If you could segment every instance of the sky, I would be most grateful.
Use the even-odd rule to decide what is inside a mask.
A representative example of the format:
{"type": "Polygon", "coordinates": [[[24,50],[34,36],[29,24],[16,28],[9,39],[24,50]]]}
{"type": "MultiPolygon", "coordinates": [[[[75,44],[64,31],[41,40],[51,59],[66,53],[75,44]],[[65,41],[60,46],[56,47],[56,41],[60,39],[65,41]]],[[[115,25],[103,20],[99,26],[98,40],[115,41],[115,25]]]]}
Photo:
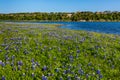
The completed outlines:
{"type": "Polygon", "coordinates": [[[120,0],[0,0],[0,13],[12,13],[27,12],[69,12],[84,11],[90,11],[94,12],[99,11],[104,11],[108,10],[113,11],[120,11],[120,0]]]}

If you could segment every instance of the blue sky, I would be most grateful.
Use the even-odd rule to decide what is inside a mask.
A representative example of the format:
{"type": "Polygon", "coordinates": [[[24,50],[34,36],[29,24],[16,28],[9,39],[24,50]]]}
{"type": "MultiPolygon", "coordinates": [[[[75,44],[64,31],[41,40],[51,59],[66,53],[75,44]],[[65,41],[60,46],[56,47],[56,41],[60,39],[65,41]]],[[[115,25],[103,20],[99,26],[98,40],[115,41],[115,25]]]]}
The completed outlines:
{"type": "Polygon", "coordinates": [[[99,11],[103,11],[107,10],[114,11],[120,11],[120,0],[0,0],[0,13],[9,13],[24,12],[69,12],[84,11],[94,11],[92,12],[99,11]]]}

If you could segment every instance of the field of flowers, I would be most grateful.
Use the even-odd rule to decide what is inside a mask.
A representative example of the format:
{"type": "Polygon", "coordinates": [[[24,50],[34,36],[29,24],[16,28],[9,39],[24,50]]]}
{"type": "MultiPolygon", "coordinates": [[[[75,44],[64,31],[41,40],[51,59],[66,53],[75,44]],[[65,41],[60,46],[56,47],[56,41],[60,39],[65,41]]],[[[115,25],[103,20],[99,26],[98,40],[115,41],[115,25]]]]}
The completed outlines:
{"type": "Polygon", "coordinates": [[[102,34],[93,32],[81,31],[69,30],[65,29],[61,29],[57,27],[59,25],[51,24],[22,24],[4,23],[0,23],[0,79],[3,80],[100,80],[98,79],[105,80],[120,80],[120,36],[118,35],[106,34],[102,34]]]}

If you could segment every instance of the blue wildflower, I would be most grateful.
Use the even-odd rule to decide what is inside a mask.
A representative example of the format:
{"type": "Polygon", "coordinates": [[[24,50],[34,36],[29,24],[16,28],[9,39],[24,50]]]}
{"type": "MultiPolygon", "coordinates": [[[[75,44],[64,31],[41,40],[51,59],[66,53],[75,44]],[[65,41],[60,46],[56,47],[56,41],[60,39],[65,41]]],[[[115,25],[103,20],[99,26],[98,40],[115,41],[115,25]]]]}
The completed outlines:
{"type": "Polygon", "coordinates": [[[6,66],[5,65],[4,61],[3,63],[2,61],[2,67],[6,66]]]}
{"type": "Polygon", "coordinates": [[[80,80],[80,77],[77,77],[76,80],[80,80]]]}
{"type": "Polygon", "coordinates": [[[100,74],[100,70],[97,70],[96,73],[99,74],[100,74]]]}
{"type": "Polygon", "coordinates": [[[23,64],[23,62],[22,61],[18,61],[18,65],[22,66],[23,64]]]}
{"type": "Polygon", "coordinates": [[[34,58],[32,58],[31,62],[34,62],[34,58]]]}
{"type": "Polygon", "coordinates": [[[88,76],[90,75],[86,74],[86,78],[90,77],[88,76]]]}
{"type": "Polygon", "coordinates": [[[47,67],[45,65],[42,69],[42,71],[46,71],[47,69],[47,67]]]}
{"type": "Polygon", "coordinates": [[[84,74],[84,72],[81,68],[79,71],[78,69],[78,73],[82,75],[84,74]]]}
{"type": "Polygon", "coordinates": [[[34,77],[35,75],[36,74],[32,73],[31,76],[34,77]]]}
{"type": "Polygon", "coordinates": [[[71,77],[69,76],[66,77],[68,78],[66,79],[71,80],[71,77]]]}
{"type": "Polygon", "coordinates": [[[78,53],[80,53],[80,50],[75,51],[78,53]]]}
{"type": "Polygon", "coordinates": [[[1,53],[3,51],[1,50],[0,50],[1,53]]]}
{"type": "Polygon", "coordinates": [[[21,70],[21,66],[19,64],[18,66],[18,70],[21,70]]]}
{"type": "Polygon", "coordinates": [[[35,70],[36,64],[33,63],[32,66],[32,70],[35,70]]]}
{"type": "Polygon", "coordinates": [[[2,80],[6,80],[5,76],[2,76],[2,80]]]}
{"type": "Polygon", "coordinates": [[[60,76],[60,80],[63,80],[62,76],[61,78],[60,76]]]}
{"type": "Polygon", "coordinates": [[[14,60],[15,59],[15,55],[12,55],[11,59],[14,60]]]}
{"type": "Polygon", "coordinates": [[[42,76],[42,80],[47,80],[47,77],[43,75],[42,76]]]}
{"type": "Polygon", "coordinates": [[[37,62],[36,63],[36,64],[39,68],[40,64],[37,62]]]}
{"type": "Polygon", "coordinates": [[[3,63],[0,59],[0,65],[4,64],[3,63]]]}
{"type": "Polygon", "coordinates": [[[59,71],[58,67],[56,70],[55,68],[55,72],[59,72],[59,71]]]}
{"type": "Polygon", "coordinates": [[[103,78],[102,73],[101,75],[100,73],[99,78],[103,78]]]}

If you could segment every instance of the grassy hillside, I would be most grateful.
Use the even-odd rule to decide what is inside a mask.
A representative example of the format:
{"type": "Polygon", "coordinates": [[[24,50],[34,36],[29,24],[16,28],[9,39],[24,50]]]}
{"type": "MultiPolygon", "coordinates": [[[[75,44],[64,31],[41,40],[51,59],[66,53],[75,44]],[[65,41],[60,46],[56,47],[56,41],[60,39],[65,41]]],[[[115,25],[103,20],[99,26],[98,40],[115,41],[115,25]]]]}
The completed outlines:
{"type": "Polygon", "coordinates": [[[7,80],[17,80],[15,79],[22,80],[97,80],[95,79],[100,80],[98,79],[105,80],[120,80],[120,36],[116,35],[108,34],[103,34],[92,32],[83,31],[79,31],[63,29],[58,28],[59,25],[43,24],[22,24],[4,23],[0,23],[0,77],[2,80],[6,79],[7,80]]]}

